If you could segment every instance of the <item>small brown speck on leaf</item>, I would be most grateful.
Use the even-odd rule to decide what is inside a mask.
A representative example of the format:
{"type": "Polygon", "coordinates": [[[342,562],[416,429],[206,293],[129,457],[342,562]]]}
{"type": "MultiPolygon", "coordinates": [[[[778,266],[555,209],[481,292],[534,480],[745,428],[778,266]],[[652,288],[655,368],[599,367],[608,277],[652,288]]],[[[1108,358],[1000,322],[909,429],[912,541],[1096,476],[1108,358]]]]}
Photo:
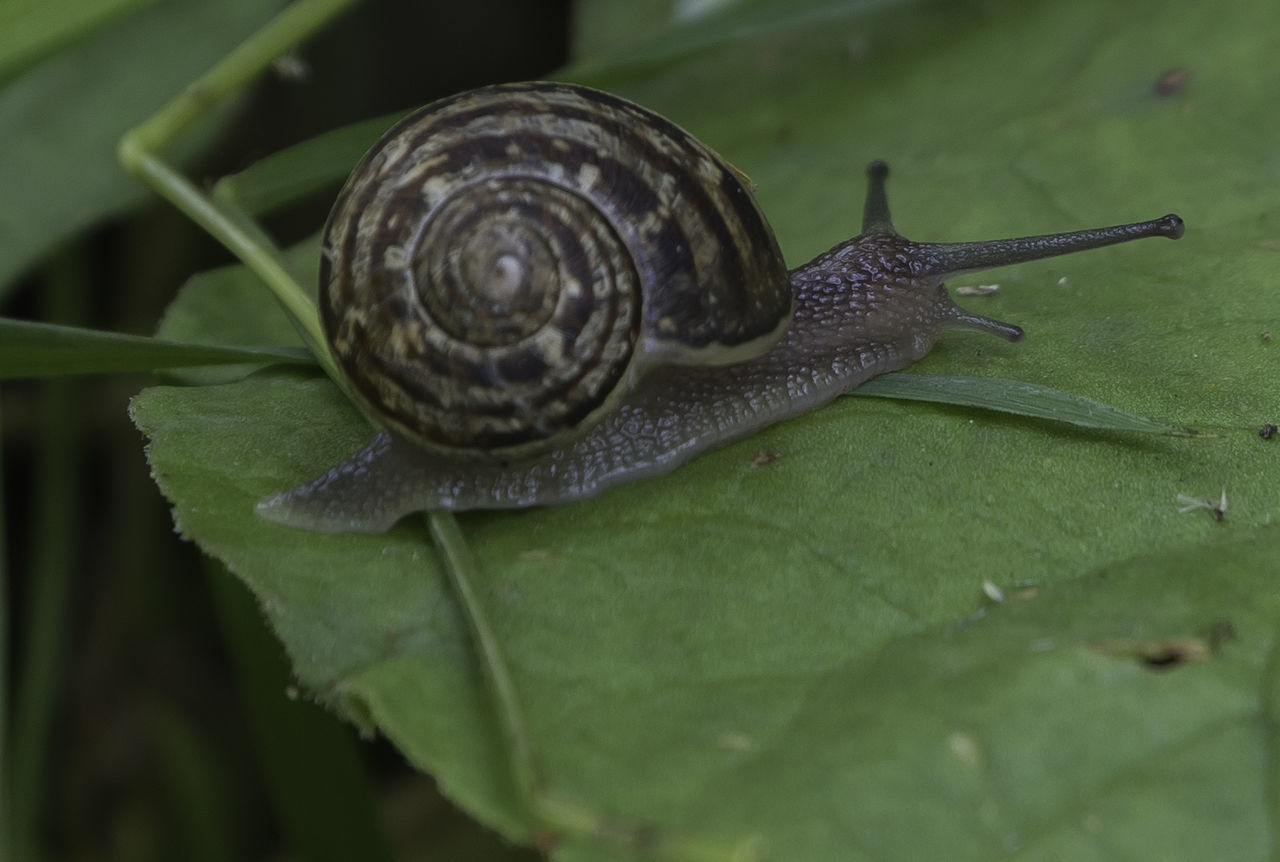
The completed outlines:
{"type": "Polygon", "coordinates": [[[1191,75],[1190,70],[1184,67],[1174,67],[1161,74],[1157,79],[1154,86],[1155,94],[1161,97],[1169,97],[1177,94],[1187,86],[1191,75]]]}
{"type": "Polygon", "coordinates": [[[1192,662],[1202,661],[1211,657],[1210,643],[1199,637],[1175,637],[1149,641],[1113,640],[1096,643],[1091,646],[1094,651],[1113,658],[1134,659],[1148,669],[1155,671],[1168,671],[1192,662]]]}

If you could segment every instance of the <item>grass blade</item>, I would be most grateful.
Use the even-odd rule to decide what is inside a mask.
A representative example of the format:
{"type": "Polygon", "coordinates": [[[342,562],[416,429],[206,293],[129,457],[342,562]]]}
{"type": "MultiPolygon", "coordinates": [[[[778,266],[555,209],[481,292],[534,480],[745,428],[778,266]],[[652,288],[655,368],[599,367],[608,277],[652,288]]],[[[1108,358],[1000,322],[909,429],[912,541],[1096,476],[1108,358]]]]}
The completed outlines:
{"type": "Polygon", "coordinates": [[[231,347],[193,344],[45,323],[0,318],[0,379],[36,378],[91,374],[149,372],[157,369],[230,364],[315,364],[315,359],[309,352],[296,348],[266,347],[231,347]]]}
{"type": "Polygon", "coordinates": [[[874,378],[850,393],[854,395],[922,401],[982,409],[1063,423],[1086,428],[1188,437],[1202,435],[1196,430],[1143,417],[1092,399],[1046,387],[1006,379],[893,373],[874,378]]]}

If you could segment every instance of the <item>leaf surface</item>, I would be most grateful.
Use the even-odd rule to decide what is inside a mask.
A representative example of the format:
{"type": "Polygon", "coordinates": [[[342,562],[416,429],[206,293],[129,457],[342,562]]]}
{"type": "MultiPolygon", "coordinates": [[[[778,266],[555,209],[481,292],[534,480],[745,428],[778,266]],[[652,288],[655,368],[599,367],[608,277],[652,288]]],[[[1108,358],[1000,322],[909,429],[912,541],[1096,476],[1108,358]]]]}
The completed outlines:
{"type": "Polygon", "coordinates": [[[55,4],[39,0],[9,0],[0,10],[0,84],[45,54],[116,17],[133,11],[156,0],[68,0],[55,4]]]}
{"type": "MultiPolygon", "coordinates": [[[[1280,317],[1280,295],[1270,288],[1277,261],[1273,99],[1280,68],[1268,34],[1280,31],[1280,7],[1257,0],[1223,13],[1193,2],[1085,3],[895,5],[743,36],[615,77],[617,90],[680,121],[749,174],[792,262],[821,251],[857,229],[866,161],[892,159],[891,200],[899,230],[917,239],[956,240],[1045,232],[1181,212],[1189,231],[1178,245],[1152,241],[995,272],[1001,291],[960,303],[1028,329],[1021,345],[952,333],[912,372],[1021,381],[1218,432],[1219,437],[1179,438],[1079,429],[929,405],[853,397],[699,459],[673,473],[562,508],[466,515],[459,520],[483,571],[478,587],[510,660],[548,792],[589,812],[599,836],[556,845],[561,862],[626,858],[628,848],[709,848],[703,859],[754,849],[776,859],[1266,859],[1275,856],[1280,603],[1277,581],[1280,449],[1255,433],[1280,405],[1275,342],[1263,337],[1280,317]],[[1157,95],[1155,81],[1173,66],[1190,70],[1190,84],[1173,95],[1157,95]],[[1224,488],[1230,505],[1220,522],[1208,507],[1180,513],[1179,494],[1216,502],[1224,488]]],[[[387,736],[480,820],[526,842],[532,827],[513,792],[482,674],[422,523],[410,520],[380,537],[311,536],[254,519],[257,500],[311,478],[361,446],[371,429],[327,381],[278,368],[216,386],[149,388],[133,402],[154,472],[183,532],[226,562],[258,595],[304,683],[387,736]]]]}

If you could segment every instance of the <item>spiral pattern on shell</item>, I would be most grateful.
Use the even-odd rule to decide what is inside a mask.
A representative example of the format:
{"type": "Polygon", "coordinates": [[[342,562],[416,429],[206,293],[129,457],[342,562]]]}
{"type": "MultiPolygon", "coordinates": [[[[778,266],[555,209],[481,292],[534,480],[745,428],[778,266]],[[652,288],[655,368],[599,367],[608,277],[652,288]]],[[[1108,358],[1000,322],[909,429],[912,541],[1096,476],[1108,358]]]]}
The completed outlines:
{"type": "Polygon", "coordinates": [[[735,172],[714,153],[669,121],[617,97],[569,84],[522,84],[483,88],[426,106],[391,129],[362,161],[343,188],[326,225],[321,273],[321,315],[330,345],[356,396],[393,430],[427,448],[458,450],[525,450],[566,432],[591,426],[655,362],[729,362],[765,351],[775,343],[790,319],[792,298],[786,271],[771,231],[735,172]]]}

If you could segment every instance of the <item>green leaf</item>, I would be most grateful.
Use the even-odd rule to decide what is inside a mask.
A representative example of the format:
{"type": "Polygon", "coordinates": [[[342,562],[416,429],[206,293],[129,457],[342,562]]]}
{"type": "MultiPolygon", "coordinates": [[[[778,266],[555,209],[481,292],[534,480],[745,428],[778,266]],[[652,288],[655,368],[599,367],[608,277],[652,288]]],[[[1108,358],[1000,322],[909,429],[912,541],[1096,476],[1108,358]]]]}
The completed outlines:
{"type": "Polygon", "coordinates": [[[585,3],[575,4],[572,30],[574,59],[580,62],[596,59],[607,60],[621,51],[651,39],[670,25],[674,16],[677,0],[634,0],[627,3],[585,3]]]}
{"type": "Polygon", "coordinates": [[[842,23],[871,16],[882,8],[906,5],[912,0],[795,0],[786,4],[771,0],[647,0],[635,4],[599,4],[599,8],[580,11],[576,62],[569,70],[574,78],[589,83],[593,77],[609,80],[641,69],[673,64],[687,57],[761,37],[777,43],[790,32],[802,32],[830,22],[842,23]]]}
{"type": "Polygon", "coordinates": [[[152,3],[156,0],[65,0],[56,4],[40,0],[9,0],[0,10],[0,84],[4,83],[15,73],[47,53],[104,23],[152,3]]]}
{"type": "Polygon", "coordinates": [[[381,537],[372,556],[369,543],[347,536],[318,536],[298,531],[280,531],[251,513],[254,502],[281,483],[279,457],[301,452],[333,460],[359,443],[366,430],[353,406],[326,380],[272,371],[231,384],[193,388],[152,387],[136,398],[132,410],[136,422],[152,440],[151,466],[161,474],[170,466],[179,468],[169,492],[201,502],[175,516],[178,529],[230,564],[254,591],[285,643],[306,644],[305,655],[291,650],[296,674],[321,698],[343,706],[350,717],[373,728],[366,697],[351,685],[363,670],[383,670],[410,657],[425,657],[437,678],[428,682],[419,678],[404,696],[472,703],[469,709],[423,709],[420,717],[430,726],[439,756],[455,762],[466,779],[446,783],[491,823],[505,815],[506,832],[518,831],[517,821],[507,813],[514,803],[504,792],[505,769],[490,745],[491,720],[454,603],[445,586],[433,551],[422,532],[408,525],[381,537]],[[335,604],[330,599],[358,584],[363,594],[335,604]],[[212,446],[198,456],[205,468],[192,471],[194,447],[212,446]],[[310,576],[280,575],[299,572],[298,565],[310,565],[310,576]],[[245,414],[244,406],[256,403],[259,410],[245,414]],[[258,435],[275,436],[274,446],[258,435]]]}
{"type": "MultiPolygon", "coordinates": [[[[303,341],[298,332],[260,281],[249,275],[243,266],[231,265],[196,275],[183,286],[176,301],[170,304],[158,328],[157,336],[174,341],[232,344],[276,344],[302,350],[303,341]]],[[[314,292],[321,240],[317,236],[286,251],[285,261],[292,271],[304,277],[302,284],[314,292]]],[[[260,364],[197,368],[177,373],[179,378],[190,383],[220,383],[239,379],[260,368],[260,364]]]]}
{"type": "MultiPolygon", "coordinates": [[[[1062,451],[1064,441],[1038,440],[1048,474],[1017,485],[991,460],[1044,435],[1014,426],[979,429],[980,446],[962,424],[875,402],[844,402],[819,426],[769,432],[755,443],[787,454],[768,468],[752,468],[741,446],[714,454],[671,476],[564,509],[464,519],[533,721],[536,746],[553,788],[586,799],[604,815],[622,813],[725,839],[759,834],[805,858],[834,858],[788,823],[802,810],[838,835],[877,833],[877,842],[928,851],[962,836],[972,852],[951,858],[982,858],[1035,829],[1048,844],[1070,840],[1079,818],[1100,817],[1126,841],[1143,824],[1112,819],[1136,770],[1173,801],[1204,782],[1252,782],[1252,721],[1233,717],[1257,698],[1277,607],[1269,560],[1278,550],[1274,529],[1258,525],[1266,489],[1241,490],[1225,524],[1177,512],[1174,452],[1158,493],[1147,487],[1112,490],[1110,479],[1139,452],[1097,443],[1062,451]],[[1148,683],[1151,667],[1116,656],[1116,641],[1204,640],[1222,618],[1234,625],[1240,641],[1198,667],[1148,683]],[[851,427],[877,441],[906,426],[930,445],[922,454],[872,451],[842,470],[827,460],[851,427]],[[1015,584],[1031,580],[1043,585],[1032,617],[1000,607],[981,620],[983,579],[1003,585],[1013,608],[1031,600],[1015,584]],[[1141,726],[1144,707],[1184,717],[1137,747],[1114,743],[1116,724],[1141,726]],[[983,825],[957,813],[986,799],[1034,797],[983,825]],[[796,480],[836,506],[776,506],[796,480]],[[1149,762],[1166,748],[1191,752],[1164,772],[1149,762]],[[1064,787],[1056,763],[1092,750],[1064,787]],[[1144,542],[1177,549],[1124,561],[1121,555],[1144,542]],[[1196,733],[1220,725],[1232,731],[1227,748],[1196,733]],[[986,484],[934,467],[938,463],[963,463],[986,484]],[[874,831],[875,817],[896,805],[904,818],[874,831]],[[887,763],[879,753],[907,746],[921,751],[887,763]],[[1095,809],[1075,798],[1111,786],[1095,809]],[[938,769],[957,785],[943,792],[933,786],[938,769]],[[799,801],[763,819],[779,797],[799,801]],[[955,761],[999,755],[994,767],[955,761]],[[927,835],[912,835],[915,820],[933,824],[927,835]]],[[[511,835],[523,832],[505,780],[492,716],[455,608],[418,523],[374,539],[315,535],[276,528],[249,515],[256,500],[354,450],[365,436],[357,416],[329,384],[278,372],[221,387],[150,389],[135,402],[135,418],[151,438],[150,464],[177,508],[179,529],[231,564],[259,595],[307,684],[380,727],[416,762],[442,776],[454,799],[511,835]]],[[[1215,827],[1246,837],[1262,830],[1263,799],[1257,797],[1215,827]]],[[[1207,814],[1184,824],[1188,832],[1214,826],[1207,814]]]]}
{"type": "MultiPolygon", "coordinates": [[[[116,165],[115,142],[268,17],[277,5],[259,0],[167,0],[120,20],[49,58],[0,89],[0,167],[0,188],[4,189],[6,205],[0,215],[0,295],[15,277],[65,238],[103,218],[145,198],[145,192],[116,165]]],[[[209,121],[186,138],[180,151],[188,153],[216,129],[209,121]]],[[[64,2],[42,5],[63,15],[64,2]]]]}
{"type": "Polygon", "coordinates": [[[217,185],[219,195],[234,201],[246,212],[256,215],[270,212],[280,206],[342,183],[365,152],[396,122],[403,117],[403,113],[359,122],[316,137],[268,156],[240,172],[223,178],[217,185]]]}
{"type": "MultiPolygon", "coordinates": [[[[960,302],[1028,329],[1019,345],[953,332],[911,372],[952,378],[978,375],[1095,398],[1131,415],[1161,417],[1222,431],[1215,439],[1086,432],[1049,423],[851,397],[652,479],[571,506],[460,517],[483,576],[476,585],[511,664],[545,790],[595,837],[538,835],[513,787],[492,699],[423,525],[409,520],[383,537],[311,536],[253,518],[257,500],[310,479],[360,447],[372,430],[325,379],[276,368],[221,386],[148,388],[132,405],[180,530],[227,563],[255,592],[306,685],[389,738],[476,818],[518,841],[548,840],[558,861],[635,858],[637,848],[714,859],[755,850],[774,859],[1262,860],[1275,855],[1279,605],[1280,449],[1253,433],[1280,405],[1275,342],[1262,337],[1280,316],[1275,272],[1273,132],[1280,6],[1249,0],[1228,14],[1194,2],[1028,4],[1005,0],[974,10],[958,3],[898,6],[705,46],[676,63],[628,68],[615,89],[684,123],[750,176],[793,263],[843,240],[859,224],[863,164],[878,156],[893,160],[891,203],[903,234],[952,241],[1032,233],[1181,212],[1189,228],[1180,244],[1148,242],[1002,270],[1000,292],[960,302]],[[1207,508],[1180,512],[1179,494],[1217,501],[1224,487],[1230,504],[1221,522],[1207,508]],[[1180,93],[1157,95],[1155,80],[1176,65],[1192,75],[1180,93]]],[[[1087,402],[1072,394],[1046,412],[1079,411],[1087,402]]]]}
{"type": "Polygon", "coordinates": [[[209,365],[286,364],[314,364],[314,358],[306,351],[296,348],[260,347],[231,347],[185,343],[43,323],[0,318],[0,379],[11,379],[93,374],[147,372],[161,369],[209,365]]]}

